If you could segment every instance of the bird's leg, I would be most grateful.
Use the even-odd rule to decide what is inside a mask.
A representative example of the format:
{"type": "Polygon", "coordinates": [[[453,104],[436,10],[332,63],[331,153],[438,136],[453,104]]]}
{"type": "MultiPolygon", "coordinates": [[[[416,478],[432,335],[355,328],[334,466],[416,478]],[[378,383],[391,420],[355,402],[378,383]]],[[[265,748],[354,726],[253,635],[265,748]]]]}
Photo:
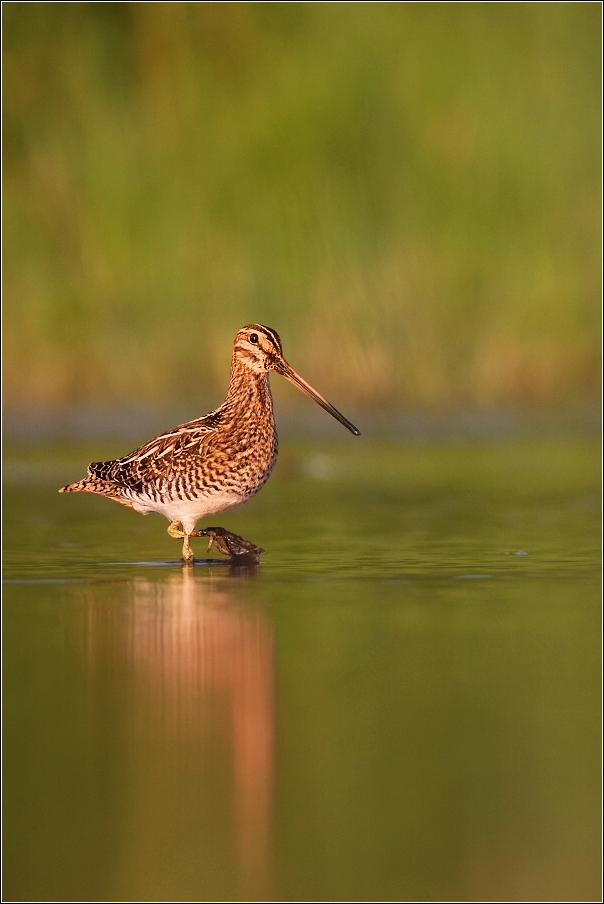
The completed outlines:
{"type": "Polygon", "coordinates": [[[258,564],[260,555],[264,550],[251,542],[221,527],[209,527],[202,530],[193,530],[188,534],[181,529],[181,522],[173,521],[168,528],[168,534],[175,539],[183,539],[183,561],[188,564],[193,563],[194,556],[189,541],[190,537],[209,537],[208,552],[215,546],[222,553],[230,557],[232,561],[248,564],[258,564]]]}
{"type": "MultiPolygon", "coordinates": [[[[192,535],[186,533],[179,528],[180,522],[175,521],[171,522],[167,530],[169,535],[173,538],[178,539],[183,539],[183,549],[182,558],[185,563],[192,563],[194,558],[193,552],[189,542],[189,537],[192,535]]],[[[193,532],[193,535],[197,535],[197,532],[193,532]]]]}
{"type": "Polygon", "coordinates": [[[183,550],[182,557],[184,562],[188,564],[192,564],[194,559],[193,552],[189,542],[189,535],[185,533],[183,543],[183,550]]]}

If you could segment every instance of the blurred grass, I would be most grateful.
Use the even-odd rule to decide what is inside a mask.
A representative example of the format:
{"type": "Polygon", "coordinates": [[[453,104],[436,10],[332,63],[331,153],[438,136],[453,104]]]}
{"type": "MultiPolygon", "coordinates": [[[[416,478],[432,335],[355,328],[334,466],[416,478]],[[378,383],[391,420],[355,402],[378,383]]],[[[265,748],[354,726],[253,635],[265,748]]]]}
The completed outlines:
{"type": "Polygon", "coordinates": [[[219,400],[226,386],[232,336],[245,321],[263,321],[280,331],[288,359],[317,387],[342,405],[442,407],[457,405],[558,404],[598,393],[600,346],[600,224],[601,6],[595,3],[377,3],[11,3],[3,3],[4,147],[4,391],[7,406],[51,406],[80,402],[192,399],[209,393],[219,400]]]}

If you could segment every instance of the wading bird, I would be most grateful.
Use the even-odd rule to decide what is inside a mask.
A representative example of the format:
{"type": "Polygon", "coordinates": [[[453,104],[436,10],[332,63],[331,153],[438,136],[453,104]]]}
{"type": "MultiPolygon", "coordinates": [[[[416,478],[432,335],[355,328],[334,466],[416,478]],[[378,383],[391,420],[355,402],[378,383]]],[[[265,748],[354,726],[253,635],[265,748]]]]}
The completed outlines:
{"type": "Polygon", "coordinates": [[[144,514],[157,511],[170,521],[168,532],[172,538],[184,539],[182,557],[185,563],[194,563],[189,537],[209,536],[209,549],[214,542],[218,549],[236,559],[257,561],[262,549],[223,528],[194,529],[198,520],[244,503],[264,485],[275,464],[278,446],[269,381],[270,371],[278,372],[314,400],[355,435],[361,432],[291,368],[284,358],[280,338],[272,328],[253,323],[240,330],[235,337],[229,386],[225,401],[214,412],[188,422],[152,439],[130,454],[118,460],[90,463],[87,478],[61,488],[59,492],[88,492],[105,496],[144,514]]]}

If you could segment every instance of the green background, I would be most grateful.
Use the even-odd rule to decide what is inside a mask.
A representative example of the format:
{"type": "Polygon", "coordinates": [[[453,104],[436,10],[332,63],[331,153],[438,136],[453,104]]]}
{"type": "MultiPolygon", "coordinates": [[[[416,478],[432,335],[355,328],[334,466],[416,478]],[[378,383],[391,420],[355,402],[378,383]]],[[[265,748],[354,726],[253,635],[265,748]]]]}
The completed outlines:
{"type": "Polygon", "coordinates": [[[4,391],[8,408],[57,408],[72,404],[158,403],[222,397],[226,387],[232,339],[238,327],[253,320],[267,323],[281,334],[287,358],[309,381],[343,405],[428,408],[516,405],[563,405],[594,396],[599,390],[601,15],[600,3],[8,3],[3,4],[4,140],[4,391]]]}

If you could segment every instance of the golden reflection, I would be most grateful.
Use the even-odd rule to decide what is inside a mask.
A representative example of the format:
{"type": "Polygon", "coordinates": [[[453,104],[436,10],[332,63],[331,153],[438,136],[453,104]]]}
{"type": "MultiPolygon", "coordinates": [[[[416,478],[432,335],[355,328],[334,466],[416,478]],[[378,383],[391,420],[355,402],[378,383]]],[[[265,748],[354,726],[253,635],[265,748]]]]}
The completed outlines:
{"type": "Polygon", "coordinates": [[[273,632],[264,614],[249,605],[249,582],[227,572],[198,575],[192,568],[161,581],[139,577],[127,584],[127,662],[133,678],[128,721],[130,772],[127,789],[129,829],[123,852],[120,884],[140,889],[142,880],[150,894],[182,899],[226,874],[252,898],[267,896],[270,866],[274,731],[273,632]]]}

